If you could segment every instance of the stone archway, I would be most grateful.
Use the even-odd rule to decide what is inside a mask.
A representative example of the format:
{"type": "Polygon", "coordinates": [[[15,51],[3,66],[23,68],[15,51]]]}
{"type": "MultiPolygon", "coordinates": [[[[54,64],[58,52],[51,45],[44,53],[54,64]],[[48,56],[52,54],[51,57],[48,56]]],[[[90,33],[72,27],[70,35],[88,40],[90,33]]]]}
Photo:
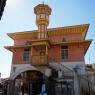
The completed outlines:
{"type": "Polygon", "coordinates": [[[24,64],[22,65],[15,65],[11,68],[13,69],[15,67],[16,68],[14,72],[12,69],[12,72],[10,76],[10,80],[14,80],[17,76],[23,72],[31,70],[33,70],[40,71],[38,69],[33,66],[32,66],[29,64],[24,64]]]}
{"type": "Polygon", "coordinates": [[[19,95],[20,92],[20,95],[25,95],[23,94],[28,95],[36,95],[40,94],[42,90],[42,86],[44,82],[43,81],[43,74],[40,72],[36,70],[30,70],[23,72],[16,77],[15,80],[15,95],[19,95]]]}
{"type": "Polygon", "coordinates": [[[9,91],[12,91],[7,94],[10,95],[14,95],[15,92],[15,95],[24,95],[24,94],[24,93],[28,93],[29,94],[25,94],[26,95],[37,95],[37,92],[39,94],[41,92],[41,88],[43,81],[43,73],[40,72],[42,71],[40,71],[33,66],[29,65],[25,65],[26,66],[22,66],[24,65],[16,67],[16,69],[14,73],[13,71],[10,77],[10,82],[9,91]],[[32,91],[31,90],[31,89],[35,91],[34,92],[32,91]],[[34,89],[35,87],[36,89],[37,90],[34,89]],[[23,93],[20,92],[22,91],[23,93]]]}

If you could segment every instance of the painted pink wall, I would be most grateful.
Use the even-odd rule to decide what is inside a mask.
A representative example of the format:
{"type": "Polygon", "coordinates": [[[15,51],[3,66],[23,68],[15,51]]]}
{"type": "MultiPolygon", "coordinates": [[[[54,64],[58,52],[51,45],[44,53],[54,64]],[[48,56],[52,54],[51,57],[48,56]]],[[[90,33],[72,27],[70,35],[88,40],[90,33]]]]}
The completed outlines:
{"type": "MultiPolygon", "coordinates": [[[[69,46],[68,44],[69,55],[68,53],[69,56],[68,61],[83,61],[84,59],[84,49],[82,44],[70,44],[69,46]]],[[[50,36],[49,38],[51,42],[62,42],[62,39],[65,38],[66,38],[66,41],[77,41],[81,40],[81,34],[70,34],[66,35],[62,35],[54,36],[50,36]]],[[[61,58],[60,56],[61,56],[60,52],[61,54],[60,45],[52,45],[49,49],[48,53],[49,55],[49,59],[50,57],[49,61],[54,60],[57,62],[60,62],[61,58]]],[[[15,64],[24,64],[29,62],[23,61],[23,49],[22,48],[18,48],[14,50],[13,54],[13,58],[12,63],[15,64]]],[[[20,40],[22,39],[18,40],[15,40],[14,42],[14,46],[22,45],[26,45],[25,44],[28,40],[32,40],[30,39],[25,39],[27,40],[24,39],[20,40]]],[[[38,52],[34,49],[33,48],[31,52],[30,50],[30,55],[37,55],[40,53],[38,52]]]]}

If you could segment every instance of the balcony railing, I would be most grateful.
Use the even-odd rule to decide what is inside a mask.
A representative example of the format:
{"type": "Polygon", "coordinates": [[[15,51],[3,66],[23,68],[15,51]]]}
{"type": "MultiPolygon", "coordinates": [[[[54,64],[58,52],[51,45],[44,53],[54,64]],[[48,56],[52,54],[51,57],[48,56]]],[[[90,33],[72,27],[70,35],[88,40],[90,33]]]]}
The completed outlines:
{"type": "Polygon", "coordinates": [[[35,56],[32,56],[31,61],[31,65],[38,66],[44,66],[48,65],[48,56],[44,55],[43,56],[41,55],[42,56],[37,55],[33,55],[35,56]]]}
{"type": "Polygon", "coordinates": [[[59,57],[53,58],[55,57],[51,57],[44,55],[39,56],[41,55],[33,55],[31,58],[30,63],[33,65],[39,66],[42,65],[49,65],[47,64],[54,62],[52,63],[56,62],[54,63],[67,62],[72,62],[76,61],[74,62],[79,61],[84,61],[82,60],[73,60],[69,58],[67,59],[63,59],[63,60],[59,57]]]}

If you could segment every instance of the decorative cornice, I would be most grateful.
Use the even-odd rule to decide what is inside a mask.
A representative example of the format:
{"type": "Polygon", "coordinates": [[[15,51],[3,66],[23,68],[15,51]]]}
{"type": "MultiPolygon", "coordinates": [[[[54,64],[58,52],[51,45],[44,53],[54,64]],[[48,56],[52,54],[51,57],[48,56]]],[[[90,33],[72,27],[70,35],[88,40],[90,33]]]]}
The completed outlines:
{"type": "MultiPolygon", "coordinates": [[[[89,26],[89,24],[83,24],[83,25],[69,26],[64,27],[52,28],[47,29],[48,33],[48,36],[61,35],[69,34],[78,33],[82,33],[82,38],[80,39],[84,40],[86,36],[87,31],[89,26]]],[[[29,39],[37,38],[37,32],[38,34],[37,30],[33,30],[35,31],[28,31],[22,32],[10,33],[6,34],[14,40],[21,39],[27,39],[31,38],[29,39]]]]}
{"type": "Polygon", "coordinates": [[[4,48],[12,52],[13,52],[14,49],[21,48],[30,48],[32,46],[30,45],[26,45],[22,46],[5,46],[4,48]]]}
{"type": "Polygon", "coordinates": [[[64,42],[60,42],[50,43],[54,45],[61,44],[72,44],[83,43],[87,42],[91,43],[92,41],[92,39],[88,39],[90,40],[86,40],[82,41],[83,40],[79,41],[70,41],[64,42]]]}
{"type": "MultiPolygon", "coordinates": [[[[50,44],[53,45],[64,45],[75,44],[79,44],[80,43],[84,45],[86,49],[86,52],[89,47],[92,41],[93,40],[86,40],[84,41],[77,41],[65,42],[53,43],[50,44]],[[88,44],[87,45],[87,43],[88,43],[88,44]]],[[[6,46],[3,48],[7,48],[5,49],[12,51],[17,48],[29,48],[33,46],[32,44],[30,45],[25,45],[13,46],[6,46]]],[[[47,40],[42,40],[45,41],[47,40]]]]}

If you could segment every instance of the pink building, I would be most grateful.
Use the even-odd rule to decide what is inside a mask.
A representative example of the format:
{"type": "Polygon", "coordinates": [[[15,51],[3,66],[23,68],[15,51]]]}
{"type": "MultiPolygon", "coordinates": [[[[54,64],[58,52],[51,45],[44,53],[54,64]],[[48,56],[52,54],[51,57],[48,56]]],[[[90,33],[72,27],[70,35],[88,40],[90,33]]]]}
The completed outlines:
{"type": "MultiPolygon", "coordinates": [[[[8,33],[8,36],[14,40],[14,46],[6,46],[5,48],[9,50],[13,53],[12,62],[12,67],[11,71],[10,80],[16,81],[15,82],[14,84],[10,84],[12,85],[10,89],[13,89],[14,85],[17,86],[25,85],[26,86],[32,82],[33,83],[37,82],[40,83],[43,79],[43,75],[48,76],[52,75],[50,73],[51,70],[50,65],[51,64],[61,64],[68,67],[68,68],[72,70],[75,66],[80,65],[78,66],[84,67],[85,64],[84,57],[90,45],[91,41],[92,40],[85,40],[86,35],[89,25],[87,24],[72,26],[61,27],[51,28],[47,28],[47,27],[49,24],[49,15],[50,15],[52,10],[51,9],[48,5],[42,4],[40,4],[34,8],[34,12],[36,15],[36,25],[38,26],[38,30],[28,31],[13,33],[8,33]]],[[[11,92],[14,93],[14,92],[15,91],[11,92]]]]}

